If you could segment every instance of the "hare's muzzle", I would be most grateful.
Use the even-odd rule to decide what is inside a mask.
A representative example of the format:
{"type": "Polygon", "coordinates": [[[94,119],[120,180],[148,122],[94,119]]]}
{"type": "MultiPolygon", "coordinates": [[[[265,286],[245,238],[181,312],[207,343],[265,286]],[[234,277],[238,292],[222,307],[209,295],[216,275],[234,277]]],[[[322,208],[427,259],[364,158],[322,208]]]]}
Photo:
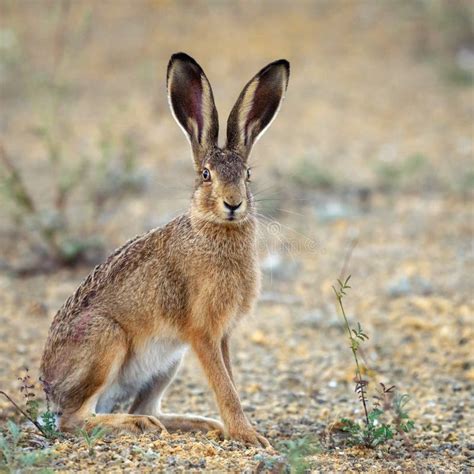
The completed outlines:
{"type": "Polygon", "coordinates": [[[221,208],[225,216],[226,220],[232,221],[237,220],[245,213],[247,206],[246,201],[243,197],[242,193],[238,186],[231,186],[227,185],[223,190],[224,191],[221,196],[221,200],[222,204],[221,208]]]}
{"type": "Polygon", "coordinates": [[[223,203],[225,208],[228,210],[228,215],[227,220],[231,220],[229,221],[235,220],[236,214],[236,213],[241,206],[243,201],[240,201],[238,204],[234,205],[227,203],[229,202],[224,201],[223,203]]]}

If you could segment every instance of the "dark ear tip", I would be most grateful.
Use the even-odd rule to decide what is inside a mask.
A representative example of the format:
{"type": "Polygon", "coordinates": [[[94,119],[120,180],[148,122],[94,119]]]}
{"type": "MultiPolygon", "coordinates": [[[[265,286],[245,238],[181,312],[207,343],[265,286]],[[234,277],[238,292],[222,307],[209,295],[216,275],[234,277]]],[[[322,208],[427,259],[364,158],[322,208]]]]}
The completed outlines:
{"type": "Polygon", "coordinates": [[[280,59],[275,61],[274,61],[263,68],[258,74],[258,75],[267,73],[270,71],[274,71],[278,68],[284,67],[285,72],[288,80],[290,73],[290,62],[285,59],[280,59]]]}
{"type": "Polygon", "coordinates": [[[186,61],[196,62],[192,57],[187,54],[183,52],[177,52],[172,55],[170,59],[170,62],[173,62],[177,60],[186,61]]]}
{"type": "Polygon", "coordinates": [[[200,70],[202,70],[201,69],[198,63],[192,57],[187,54],[183,52],[177,52],[179,53],[174,53],[171,57],[168,64],[168,74],[169,74],[171,67],[176,61],[180,61],[184,63],[192,64],[200,70]]]}
{"type": "Polygon", "coordinates": [[[275,65],[282,66],[286,69],[288,75],[289,75],[290,69],[290,62],[285,59],[282,59],[278,60],[271,64],[275,65]]]}
{"type": "Polygon", "coordinates": [[[288,60],[284,59],[280,59],[276,61],[272,64],[281,65],[288,69],[290,68],[290,64],[288,60]]]}

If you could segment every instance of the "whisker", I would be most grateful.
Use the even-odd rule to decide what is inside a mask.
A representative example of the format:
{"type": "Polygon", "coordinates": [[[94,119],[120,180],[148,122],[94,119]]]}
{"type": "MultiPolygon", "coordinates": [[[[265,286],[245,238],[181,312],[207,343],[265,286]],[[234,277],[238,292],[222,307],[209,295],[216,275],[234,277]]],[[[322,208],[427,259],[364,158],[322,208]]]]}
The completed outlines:
{"type": "Polygon", "coordinates": [[[254,199],[253,202],[259,202],[276,201],[281,201],[281,199],[275,198],[264,198],[260,199],[254,199]]]}
{"type": "MultiPolygon", "coordinates": [[[[262,189],[258,189],[254,192],[253,193],[254,196],[261,194],[269,190],[270,190],[276,186],[270,186],[262,189]]],[[[275,193],[272,194],[276,194],[276,192],[275,193]]],[[[277,191],[279,190],[275,190],[277,191]]]]}
{"type": "Polygon", "coordinates": [[[307,217],[304,214],[289,210],[280,208],[277,208],[275,209],[281,212],[284,212],[292,215],[296,215],[302,217],[307,217]]]}
{"type": "Polygon", "coordinates": [[[302,233],[295,230],[288,226],[287,226],[276,219],[271,218],[259,213],[255,213],[256,216],[258,216],[263,219],[268,223],[275,222],[282,227],[306,239],[314,245],[318,245],[317,241],[316,241],[312,238],[302,233]]]}

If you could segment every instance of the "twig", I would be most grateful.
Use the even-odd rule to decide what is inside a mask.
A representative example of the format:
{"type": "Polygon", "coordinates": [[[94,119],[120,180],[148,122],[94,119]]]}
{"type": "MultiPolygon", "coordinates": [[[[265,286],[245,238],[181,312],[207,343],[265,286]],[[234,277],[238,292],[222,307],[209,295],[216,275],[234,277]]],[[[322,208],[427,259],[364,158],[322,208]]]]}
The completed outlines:
{"type": "Polygon", "coordinates": [[[6,170],[9,176],[5,179],[9,179],[9,187],[17,203],[29,214],[36,214],[36,209],[34,202],[27,189],[18,170],[13,163],[9,156],[8,156],[2,143],[0,143],[0,161],[6,170]]]}
{"type": "Polygon", "coordinates": [[[31,418],[6,392],[0,390],[0,395],[2,395],[13,405],[15,409],[19,412],[27,419],[35,425],[35,426],[45,438],[49,438],[45,432],[37,421],[31,418]]]}

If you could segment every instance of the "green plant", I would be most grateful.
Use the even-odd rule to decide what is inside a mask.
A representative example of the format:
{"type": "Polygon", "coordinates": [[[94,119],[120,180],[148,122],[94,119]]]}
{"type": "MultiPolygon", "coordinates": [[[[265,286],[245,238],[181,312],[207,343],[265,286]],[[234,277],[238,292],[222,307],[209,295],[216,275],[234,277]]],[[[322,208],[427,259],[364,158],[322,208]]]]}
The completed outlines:
{"type": "Polygon", "coordinates": [[[352,445],[363,445],[367,447],[375,447],[391,439],[398,433],[408,445],[412,443],[406,434],[414,428],[414,421],[410,419],[405,407],[410,398],[407,394],[400,394],[395,393],[395,387],[386,388],[384,384],[381,384],[381,389],[375,397],[376,402],[374,407],[368,414],[368,424],[361,424],[350,419],[344,418],[340,421],[343,425],[342,430],[349,434],[348,442],[352,445]],[[386,421],[390,412],[392,416],[391,422],[386,421]]]}
{"type": "Polygon", "coordinates": [[[391,191],[412,185],[418,177],[420,172],[426,164],[426,159],[424,155],[420,154],[415,154],[408,157],[404,160],[400,162],[382,162],[377,164],[375,168],[376,173],[381,186],[383,190],[391,191]]]}
{"type": "MultiPolygon", "coordinates": [[[[28,236],[30,240],[34,240],[33,235],[38,236],[43,251],[49,259],[58,264],[73,264],[85,255],[85,251],[97,246],[97,241],[80,240],[72,236],[65,215],[67,199],[74,186],[70,186],[67,191],[60,180],[56,185],[54,204],[46,209],[40,208],[25,184],[22,174],[13,161],[6,153],[0,144],[0,191],[4,196],[17,227],[26,226],[29,231],[28,236]]],[[[51,158],[50,164],[53,169],[55,158],[51,158]]],[[[32,247],[36,246],[32,242],[32,247]]]]}
{"type": "Polygon", "coordinates": [[[355,365],[355,390],[363,407],[364,419],[363,423],[346,418],[341,419],[342,431],[348,433],[348,443],[352,445],[364,446],[373,448],[388,441],[393,438],[395,433],[401,434],[405,442],[411,443],[405,434],[414,429],[414,422],[410,419],[405,407],[410,397],[406,394],[398,395],[395,391],[395,386],[388,387],[381,382],[380,388],[374,397],[373,406],[370,410],[367,395],[368,380],[364,379],[362,375],[362,367],[358,357],[358,352],[361,344],[370,339],[358,322],[356,328],[351,328],[343,304],[343,299],[346,295],[346,291],[351,288],[348,284],[351,277],[350,274],[345,280],[337,279],[338,288],[332,286],[343,318],[344,327],[350,342],[350,347],[355,365]],[[391,413],[391,420],[388,419],[391,413]]]}
{"type": "Polygon", "coordinates": [[[0,449],[3,457],[2,462],[4,466],[9,466],[13,465],[14,460],[17,447],[21,437],[21,431],[17,425],[13,421],[9,420],[7,422],[7,426],[10,437],[10,439],[2,435],[0,439],[0,449]]]}
{"type": "Polygon", "coordinates": [[[89,455],[94,456],[94,447],[96,443],[104,437],[107,433],[107,429],[99,426],[95,426],[90,432],[85,429],[80,429],[77,431],[78,435],[82,437],[88,447],[89,455]]]}
{"type": "Polygon", "coordinates": [[[307,437],[291,440],[284,441],[280,444],[279,448],[287,460],[289,470],[291,474],[302,474],[311,468],[307,457],[320,451],[320,445],[313,440],[307,437]]]}
{"type": "Polygon", "coordinates": [[[316,163],[314,159],[304,158],[302,160],[298,161],[293,170],[292,178],[295,183],[306,188],[317,189],[319,188],[324,189],[329,189],[335,186],[335,178],[328,169],[325,168],[316,163]]]}
{"type": "Polygon", "coordinates": [[[367,426],[369,423],[369,418],[366,395],[366,389],[368,382],[362,378],[361,365],[360,365],[357,352],[361,343],[368,339],[367,335],[362,329],[359,322],[357,328],[358,329],[351,329],[345,311],[343,304],[343,298],[346,294],[346,290],[351,288],[348,284],[351,277],[350,274],[344,282],[338,279],[339,290],[332,286],[335,294],[344,320],[344,325],[347,332],[354,361],[356,368],[356,391],[358,394],[363,406],[367,426]]]}
{"type": "Polygon", "coordinates": [[[115,205],[127,194],[141,192],[145,183],[145,177],[137,168],[138,144],[136,136],[129,132],[115,140],[104,132],[99,144],[99,157],[80,156],[75,160],[70,160],[61,143],[48,125],[35,128],[35,133],[46,151],[48,178],[51,182],[51,200],[41,200],[41,205],[27,186],[21,170],[0,144],[0,189],[18,231],[25,235],[32,249],[40,249],[43,257],[30,268],[22,269],[21,273],[33,272],[37,269],[49,269],[64,265],[72,265],[83,260],[97,259],[97,254],[102,252],[102,243],[89,223],[98,221],[102,214],[109,208],[111,203],[115,205]],[[79,212],[90,219],[72,217],[71,203],[74,192],[81,198],[74,200],[74,213],[79,212]]]}
{"type": "Polygon", "coordinates": [[[22,437],[22,433],[19,427],[12,421],[8,419],[6,433],[0,434],[0,471],[5,472],[19,472],[29,468],[44,466],[53,453],[48,449],[36,449],[27,451],[19,446],[22,437]]]}
{"type": "Polygon", "coordinates": [[[19,379],[21,383],[19,389],[25,400],[25,407],[23,408],[18,404],[5,392],[0,390],[0,394],[4,396],[12,405],[25,419],[29,421],[37,428],[41,435],[50,440],[60,437],[61,435],[56,428],[56,419],[55,415],[50,409],[48,393],[45,390],[46,400],[46,408],[42,413],[40,410],[40,405],[38,400],[34,391],[34,385],[26,368],[26,375],[20,378],[19,379]]]}
{"type": "Polygon", "coordinates": [[[406,434],[414,428],[414,421],[410,419],[405,407],[410,400],[410,396],[407,394],[396,394],[393,400],[392,406],[394,414],[394,422],[397,432],[403,437],[406,442],[407,439],[406,434]]]}
{"type": "Polygon", "coordinates": [[[57,430],[56,425],[56,417],[54,413],[50,411],[49,404],[45,411],[40,414],[39,418],[41,421],[41,425],[45,434],[48,439],[53,439],[61,437],[61,433],[57,430]]]}
{"type": "Polygon", "coordinates": [[[383,411],[379,409],[372,409],[368,415],[368,423],[362,425],[359,423],[346,418],[341,419],[341,423],[343,424],[342,430],[346,432],[350,435],[348,441],[352,445],[360,445],[368,447],[375,447],[393,438],[393,430],[390,425],[380,421],[380,417],[383,415],[383,411]]]}
{"type": "MultiPolygon", "coordinates": [[[[350,434],[349,444],[354,445],[358,445],[374,447],[393,437],[393,435],[390,430],[387,433],[385,424],[381,431],[376,432],[373,422],[369,422],[369,425],[362,426],[358,423],[346,418],[342,418],[341,421],[344,425],[342,430],[350,434]],[[367,442],[370,437],[371,441],[367,442]]],[[[376,421],[375,417],[374,421],[376,421]]]]}

